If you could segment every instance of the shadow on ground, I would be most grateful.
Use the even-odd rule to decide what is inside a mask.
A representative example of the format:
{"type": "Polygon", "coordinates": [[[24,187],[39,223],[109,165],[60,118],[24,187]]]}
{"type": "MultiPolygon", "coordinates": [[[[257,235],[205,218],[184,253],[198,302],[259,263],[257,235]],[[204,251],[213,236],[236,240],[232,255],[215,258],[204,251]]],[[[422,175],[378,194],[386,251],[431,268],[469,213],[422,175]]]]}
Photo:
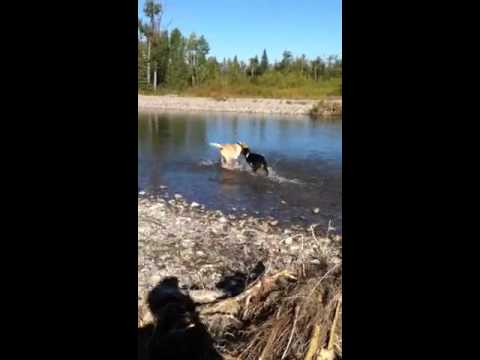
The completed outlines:
{"type": "Polygon", "coordinates": [[[138,360],[152,360],[156,359],[173,360],[192,359],[190,360],[210,359],[214,360],[222,358],[214,348],[212,339],[205,327],[200,321],[194,303],[190,297],[180,292],[178,285],[178,279],[174,277],[163,279],[148,295],[148,306],[155,319],[155,324],[150,324],[138,329],[138,360]]]}

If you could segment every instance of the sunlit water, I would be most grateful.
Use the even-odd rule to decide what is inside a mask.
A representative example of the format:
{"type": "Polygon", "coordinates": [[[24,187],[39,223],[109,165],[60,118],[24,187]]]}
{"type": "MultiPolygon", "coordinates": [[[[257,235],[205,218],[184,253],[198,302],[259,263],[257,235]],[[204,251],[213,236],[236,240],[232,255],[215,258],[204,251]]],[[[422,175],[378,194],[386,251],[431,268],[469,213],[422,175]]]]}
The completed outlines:
{"type": "Polygon", "coordinates": [[[138,126],[139,191],[157,193],[162,185],[166,185],[170,193],[181,193],[188,201],[195,201],[213,209],[219,209],[227,213],[247,212],[265,216],[272,216],[283,222],[287,221],[325,224],[331,219],[341,230],[342,166],[342,120],[312,120],[307,117],[290,117],[286,116],[215,113],[181,114],[149,113],[140,112],[138,126]],[[231,143],[242,141],[249,144],[251,151],[264,155],[269,165],[270,176],[254,175],[244,163],[234,170],[220,169],[219,150],[210,146],[210,142],[231,143]],[[313,208],[320,208],[319,215],[312,212],[313,208]]]}

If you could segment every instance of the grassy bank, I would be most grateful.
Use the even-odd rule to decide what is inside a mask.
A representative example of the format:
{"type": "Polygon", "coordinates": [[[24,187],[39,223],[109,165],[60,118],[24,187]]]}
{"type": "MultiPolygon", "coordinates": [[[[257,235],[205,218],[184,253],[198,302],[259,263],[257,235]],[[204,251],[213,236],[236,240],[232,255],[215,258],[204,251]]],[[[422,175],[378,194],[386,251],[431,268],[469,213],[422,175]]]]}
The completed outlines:
{"type": "Polygon", "coordinates": [[[293,99],[322,99],[332,96],[341,96],[341,78],[334,78],[320,82],[307,79],[300,79],[296,78],[279,80],[275,78],[265,78],[261,77],[256,81],[240,81],[230,84],[226,82],[216,81],[211,81],[203,85],[181,89],[175,89],[164,87],[160,87],[155,91],[152,89],[139,89],[139,94],[150,95],[155,95],[176,94],[182,96],[211,97],[215,98],[230,97],[240,98],[244,97],[253,98],[270,98],[293,99]]]}

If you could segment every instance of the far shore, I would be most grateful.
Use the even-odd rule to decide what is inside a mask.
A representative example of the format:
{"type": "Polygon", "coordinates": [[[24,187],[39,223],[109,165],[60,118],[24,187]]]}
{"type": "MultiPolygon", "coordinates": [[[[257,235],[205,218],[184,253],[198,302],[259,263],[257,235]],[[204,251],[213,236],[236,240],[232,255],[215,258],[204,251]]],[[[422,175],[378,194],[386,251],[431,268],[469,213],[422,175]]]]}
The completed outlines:
{"type": "MultiPolygon", "coordinates": [[[[270,114],[295,115],[308,115],[314,106],[318,105],[321,100],[304,99],[284,99],[262,98],[218,98],[196,97],[187,97],[172,95],[164,95],[160,96],[144,95],[138,94],[138,109],[141,111],[175,111],[190,112],[205,111],[228,112],[270,114]]],[[[336,105],[341,107],[342,103],[341,97],[323,99],[323,106],[336,105]]]]}

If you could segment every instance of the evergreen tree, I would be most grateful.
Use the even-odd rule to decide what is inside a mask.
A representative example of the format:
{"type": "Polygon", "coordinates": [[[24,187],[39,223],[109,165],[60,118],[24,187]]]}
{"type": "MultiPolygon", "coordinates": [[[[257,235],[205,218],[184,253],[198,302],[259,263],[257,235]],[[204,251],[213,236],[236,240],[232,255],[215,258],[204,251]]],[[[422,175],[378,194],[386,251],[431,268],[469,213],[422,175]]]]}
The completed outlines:
{"type": "Polygon", "coordinates": [[[266,49],[264,49],[261,59],[260,68],[260,72],[261,74],[265,73],[268,69],[269,65],[268,59],[266,51],[266,49]]]}

